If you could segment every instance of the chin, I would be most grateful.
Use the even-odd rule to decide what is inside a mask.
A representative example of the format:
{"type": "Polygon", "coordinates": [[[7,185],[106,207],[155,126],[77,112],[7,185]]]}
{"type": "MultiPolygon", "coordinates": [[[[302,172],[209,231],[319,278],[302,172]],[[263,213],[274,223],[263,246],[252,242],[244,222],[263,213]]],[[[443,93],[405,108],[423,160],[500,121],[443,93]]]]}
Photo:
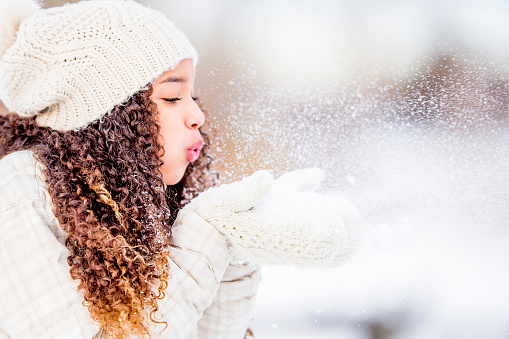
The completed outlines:
{"type": "Polygon", "coordinates": [[[170,186],[179,183],[182,179],[185,173],[187,166],[183,168],[184,169],[174,171],[169,173],[163,173],[163,181],[165,184],[170,186]]]}
{"type": "Polygon", "coordinates": [[[163,181],[167,186],[175,185],[182,180],[183,176],[181,176],[177,178],[173,178],[165,179],[163,177],[163,181]]]}

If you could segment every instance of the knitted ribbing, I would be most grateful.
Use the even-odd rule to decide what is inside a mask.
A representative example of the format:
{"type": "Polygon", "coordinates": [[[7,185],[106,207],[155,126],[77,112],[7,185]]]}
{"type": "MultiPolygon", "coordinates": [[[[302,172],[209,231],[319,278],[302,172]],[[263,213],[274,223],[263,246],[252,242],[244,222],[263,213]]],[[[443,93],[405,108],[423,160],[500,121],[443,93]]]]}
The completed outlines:
{"type": "Polygon", "coordinates": [[[226,238],[231,255],[231,262],[235,264],[242,262],[254,265],[273,264],[293,265],[314,267],[321,266],[335,266],[345,261],[357,246],[360,235],[360,217],[355,206],[338,197],[319,194],[308,190],[317,184],[323,176],[315,171],[305,170],[283,178],[282,182],[274,182],[269,172],[261,171],[239,182],[212,188],[202,193],[182,209],[194,213],[213,226],[226,238]],[[293,180],[293,185],[288,184],[293,180]]]}
{"type": "Polygon", "coordinates": [[[196,64],[197,53],[186,37],[161,13],[131,1],[107,0],[91,0],[38,11],[21,22],[16,40],[0,59],[0,97],[8,109],[26,117],[35,116],[38,124],[62,131],[81,128],[102,117],[115,106],[120,104],[166,71],[175,67],[181,60],[189,58],[196,64]]]}

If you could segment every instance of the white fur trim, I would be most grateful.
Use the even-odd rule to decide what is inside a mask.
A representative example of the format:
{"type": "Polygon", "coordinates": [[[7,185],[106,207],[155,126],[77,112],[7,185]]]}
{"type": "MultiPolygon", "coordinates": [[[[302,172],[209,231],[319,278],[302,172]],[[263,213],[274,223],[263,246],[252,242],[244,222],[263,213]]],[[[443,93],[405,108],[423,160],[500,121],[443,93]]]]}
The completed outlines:
{"type": "Polygon", "coordinates": [[[0,56],[10,47],[15,40],[17,31],[22,20],[41,8],[39,1],[33,0],[0,0],[0,56]]]}

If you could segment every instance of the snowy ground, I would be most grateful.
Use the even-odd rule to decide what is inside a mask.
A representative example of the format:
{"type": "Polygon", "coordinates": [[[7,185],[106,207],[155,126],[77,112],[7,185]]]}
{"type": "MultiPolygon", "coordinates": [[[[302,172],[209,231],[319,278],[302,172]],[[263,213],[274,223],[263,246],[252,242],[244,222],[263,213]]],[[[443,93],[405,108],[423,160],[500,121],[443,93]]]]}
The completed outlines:
{"type": "Polygon", "coordinates": [[[450,338],[507,338],[509,334],[509,274],[507,268],[509,261],[509,250],[506,236],[478,232],[463,236],[449,232],[436,225],[431,229],[411,230],[384,225],[375,228],[366,234],[364,244],[353,260],[344,267],[332,270],[306,270],[284,267],[267,267],[263,269],[263,276],[253,326],[257,338],[312,338],[316,339],[343,338],[403,338],[407,339],[450,338]]]}

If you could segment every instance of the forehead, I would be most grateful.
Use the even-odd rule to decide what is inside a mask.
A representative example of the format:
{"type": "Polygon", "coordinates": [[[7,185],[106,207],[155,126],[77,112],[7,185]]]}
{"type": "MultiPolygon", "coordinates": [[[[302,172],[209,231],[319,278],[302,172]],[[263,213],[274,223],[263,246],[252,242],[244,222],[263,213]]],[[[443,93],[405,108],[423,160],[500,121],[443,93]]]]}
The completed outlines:
{"type": "Polygon", "coordinates": [[[154,81],[154,85],[161,85],[169,83],[176,83],[193,82],[194,84],[195,78],[195,73],[193,64],[191,59],[186,59],[182,61],[173,69],[165,72],[154,81]]]}

